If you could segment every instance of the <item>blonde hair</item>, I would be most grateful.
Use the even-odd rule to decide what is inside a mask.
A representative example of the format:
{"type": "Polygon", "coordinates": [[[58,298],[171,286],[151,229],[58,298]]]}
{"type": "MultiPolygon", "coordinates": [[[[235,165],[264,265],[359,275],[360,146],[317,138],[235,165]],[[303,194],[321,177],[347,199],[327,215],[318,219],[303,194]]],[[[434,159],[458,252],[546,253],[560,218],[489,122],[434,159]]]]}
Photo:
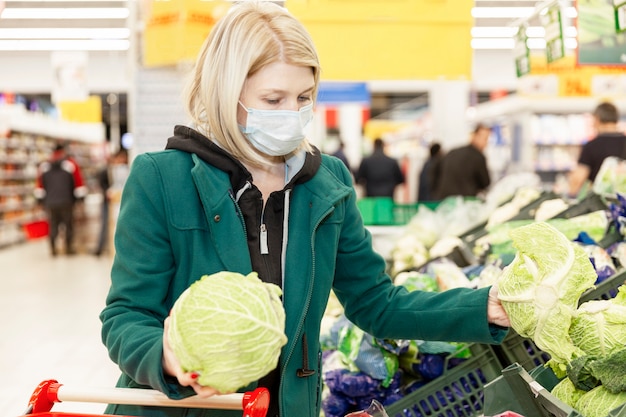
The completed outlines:
{"type": "MultiPolygon", "coordinates": [[[[185,99],[188,111],[194,123],[213,140],[239,160],[260,166],[265,162],[239,128],[237,121],[237,105],[245,80],[267,65],[279,61],[300,66],[310,67],[314,75],[315,87],[311,97],[316,98],[320,74],[319,60],[312,39],[301,23],[285,9],[271,2],[246,1],[231,7],[228,13],[217,22],[202,47],[185,92],[185,99]]],[[[308,151],[312,149],[306,139],[301,147],[308,151]]]]}

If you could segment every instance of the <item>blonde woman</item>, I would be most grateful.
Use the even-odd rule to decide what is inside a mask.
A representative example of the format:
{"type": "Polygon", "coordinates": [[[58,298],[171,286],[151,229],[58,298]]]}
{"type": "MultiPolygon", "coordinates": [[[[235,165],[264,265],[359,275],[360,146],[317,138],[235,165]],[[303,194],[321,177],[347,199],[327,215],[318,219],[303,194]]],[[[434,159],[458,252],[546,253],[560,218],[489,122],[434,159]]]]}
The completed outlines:
{"type": "MultiPolygon", "coordinates": [[[[439,294],[411,292],[395,286],[385,272],[385,260],[373,251],[371,237],[360,219],[350,173],[339,159],[322,154],[305,139],[304,129],[311,120],[320,76],[319,62],[313,43],[303,26],[284,9],[270,2],[241,2],[217,23],[200,53],[186,97],[193,123],[193,127],[176,126],[165,151],[141,154],[135,160],[123,194],[116,235],[116,255],[112,271],[112,285],[101,316],[103,340],[112,358],[123,370],[118,386],[154,388],[175,399],[193,395],[210,396],[217,392],[211,387],[200,386],[192,373],[182,371],[164,335],[171,307],[181,293],[203,275],[226,270],[246,274],[255,270],[261,279],[282,287],[288,339],[276,369],[253,385],[266,386],[271,392],[270,417],[319,417],[321,404],[320,324],[331,290],[335,292],[350,320],[377,337],[500,343],[510,322],[497,299],[496,289],[458,289],[439,294]]],[[[241,416],[239,411],[124,406],[109,406],[107,413],[151,417],[241,416]]]]}

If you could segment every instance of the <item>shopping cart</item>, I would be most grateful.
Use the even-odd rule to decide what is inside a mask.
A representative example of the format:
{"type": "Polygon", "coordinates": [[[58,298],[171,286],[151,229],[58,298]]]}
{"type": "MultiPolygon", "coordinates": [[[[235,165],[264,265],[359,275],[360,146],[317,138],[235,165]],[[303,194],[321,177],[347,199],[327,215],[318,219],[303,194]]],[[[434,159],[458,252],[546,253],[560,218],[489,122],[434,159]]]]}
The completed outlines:
{"type": "Polygon", "coordinates": [[[243,417],[266,417],[269,404],[269,391],[265,388],[258,388],[251,392],[212,396],[208,398],[202,398],[195,396],[179,400],[171,400],[164,394],[155,390],[128,388],[112,388],[68,387],[53,380],[45,380],[40,383],[34,391],[29,401],[25,416],[34,417],[106,417],[92,415],[51,412],[53,405],[58,402],[69,401],[136,405],[217,409],[234,410],[243,410],[243,417]]]}

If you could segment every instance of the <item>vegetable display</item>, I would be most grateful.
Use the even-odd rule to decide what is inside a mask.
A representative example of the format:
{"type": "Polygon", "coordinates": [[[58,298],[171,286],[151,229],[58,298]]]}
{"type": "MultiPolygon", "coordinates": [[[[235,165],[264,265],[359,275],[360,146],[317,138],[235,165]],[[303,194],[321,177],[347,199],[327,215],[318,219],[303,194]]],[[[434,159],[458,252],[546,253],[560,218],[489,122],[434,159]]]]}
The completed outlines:
{"type": "Polygon", "coordinates": [[[512,263],[505,268],[498,281],[500,299],[510,318],[513,329],[521,336],[531,338],[539,348],[550,354],[552,358],[550,363],[557,376],[564,376],[567,364],[573,359],[585,353],[573,343],[569,333],[570,325],[580,297],[584,291],[592,287],[597,277],[594,268],[584,250],[552,226],[544,222],[538,222],[511,230],[510,234],[513,244],[518,251],[512,263]]]}
{"type": "Polygon", "coordinates": [[[261,281],[255,272],[246,275],[230,272],[220,272],[210,275],[206,275],[194,283],[177,299],[172,310],[168,340],[184,372],[199,372],[198,384],[212,387],[223,393],[233,392],[264,376],[276,367],[282,346],[288,341],[284,333],[285,313],[280,297],[282,292],[278,286],[261,281]]]}

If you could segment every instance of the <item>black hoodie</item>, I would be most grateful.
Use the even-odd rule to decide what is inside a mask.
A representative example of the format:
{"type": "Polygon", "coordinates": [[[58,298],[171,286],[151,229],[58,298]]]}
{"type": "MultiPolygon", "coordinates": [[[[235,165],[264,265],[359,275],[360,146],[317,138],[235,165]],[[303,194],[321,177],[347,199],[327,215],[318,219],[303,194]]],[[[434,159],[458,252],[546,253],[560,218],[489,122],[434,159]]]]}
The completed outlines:
{"type": "MultiPolygon", "coordinates": [[[[313,177],[321,164],[320,152],[315,148],[313,154],[307,153],[302,167],[285,186],[283,190],[271,193],[264,208],[262,194],[254,184],[252,176],[243,164],[202,134],[186,126],[175,126],[174,135],[168,139],[166,149],[174,149],[194,154],[207,163],[229,174],[231,185],[231,193],[235,198],[243,215],[247,233],[248,246],[253,270],[257,272],[261,280],[275,284],[282,288],[282,274],[281,255],[283,248],[283,227],[285,190],[291,189],[297,184],[304,183],[313,177]],[[267,236],[268,254],[261,254],[261,226],[265,227],[267,236]]],[[[277,399],[280,380],[278,368],[259,381],[259,385],[267,387],[270,391],[270,399],[277,399]]],[[[278,416],[277,401],[271,401],[268,417],[278,416]]]]}

